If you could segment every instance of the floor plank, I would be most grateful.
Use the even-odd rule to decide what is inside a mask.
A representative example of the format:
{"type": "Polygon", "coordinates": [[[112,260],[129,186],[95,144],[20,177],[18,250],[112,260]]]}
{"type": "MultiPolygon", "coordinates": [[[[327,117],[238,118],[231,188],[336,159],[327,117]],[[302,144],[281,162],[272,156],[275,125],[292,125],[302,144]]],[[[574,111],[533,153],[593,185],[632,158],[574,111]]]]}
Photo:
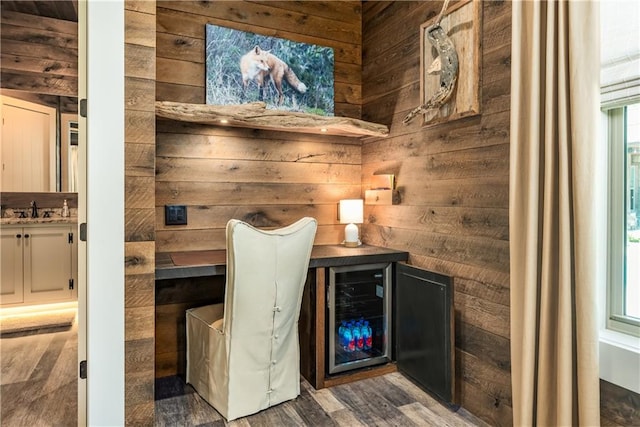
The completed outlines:
{"type": "Polygon", "coordinates": [[[340,427],[375,426],[445,426],[454,427],[483,426],[487,425],[461,408],[444,406],[414,384],[400,373],[394,372],[383,376],[372,378],[319,390],[315,390],[306,380],[301,379],[301,394],[297,398],[252,415],[228,423],[189,386],[178,377],[169,377],[156,380],[156,426],[176,425],[187,426],[223,426],[262,427],[283,426],[336,426],[340,427]]]}
{"type": "Polygon", "coordinates": [[[399,409],[405,416],[413,421],[417,425],[447,427],[451,427],[450,423],[440,417],[432,411],[421,404],[417,402],[412,402],[414,403],[407,404],[399,408],[399,409]]]}
{"type": "Polygon", "coordinates": [[[33,372],[43,354],[46,350],[53,338],[53,334],[46,334],[41,336],[33,335],[22,337],[4,338],[0,339],[0,347],[2,358],[0,373],[2,380],[2,385],[27,381],[33,372]]]}
{"type": "Polygon", "coordinates": [[[0,417],[3,426],[77,426],[77,328],[75,324],[71,329],[59,332],[21,335],[0,338],[0,417]]]}
{"type": "Polygon", "coordinates": [[[303,385],[305,385],[311,396],[315,401],[322,409],[325,413],[330,414],[337,411],[345,409],[343,404],[330,392],[330,389],[324,389],[316,390],[308,383],[304,380],[303,385]]]}
{"type": "MultiPolygon", "coordinates": [[[[441,404],[399,372],[384,375],[316,391],[307,381],[301,379],[301,393],[299,397],[256,414],[227,423],[220,414],[197,394],[192,387],[176,376],[156,379],[155,426],[257,427],[288,426],[354,427],[361,426],[447,426],[454,427],[487,426],[462,408],[450,407],[441,404]]],[[[2,425],[13,426],[75,426],[77,422],[77,328],[68,331],[0,339],[0,385],[2,425]]]]}
{"type": "Polygon", "coordinates": [[[314,389],[309,385],[308,387],[301,386],[301,395],[296,399],[292,405],[300,417],[303,425],[307,425],[333,427],[337,425],[331,418],[321,405],[320,406],[309,391],[314,389]]]}

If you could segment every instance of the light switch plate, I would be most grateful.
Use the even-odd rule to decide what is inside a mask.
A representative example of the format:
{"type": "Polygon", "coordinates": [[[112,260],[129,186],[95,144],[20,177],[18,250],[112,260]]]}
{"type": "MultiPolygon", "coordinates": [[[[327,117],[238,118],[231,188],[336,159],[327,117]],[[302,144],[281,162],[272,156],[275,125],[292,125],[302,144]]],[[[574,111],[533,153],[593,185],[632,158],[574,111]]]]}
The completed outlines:
{"type": "Polygon", "coordinates": [[[187,210],[185,205],[165,205],[165,225],[187,225],[187,210]]]}

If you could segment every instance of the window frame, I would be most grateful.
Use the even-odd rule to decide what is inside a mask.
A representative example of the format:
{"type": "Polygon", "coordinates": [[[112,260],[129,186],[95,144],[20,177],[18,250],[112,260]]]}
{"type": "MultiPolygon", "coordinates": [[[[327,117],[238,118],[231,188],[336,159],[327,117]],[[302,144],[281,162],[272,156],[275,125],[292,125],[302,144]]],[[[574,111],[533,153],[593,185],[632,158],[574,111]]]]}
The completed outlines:
{"type": "Polygon", "coordinates": [[[609,238],[608,237],[606,328],[640,338],[640,319],[625,315],[625,302],[626,284],[625,275],[627,259],[626,254],[626,217],[627,197],[626,190],[627,184],[626,151],[626,106],[634,104],[639,100],[634,100],[604,111],[607,117],[608,175],[608,213],[607,226],[609,238]]]}

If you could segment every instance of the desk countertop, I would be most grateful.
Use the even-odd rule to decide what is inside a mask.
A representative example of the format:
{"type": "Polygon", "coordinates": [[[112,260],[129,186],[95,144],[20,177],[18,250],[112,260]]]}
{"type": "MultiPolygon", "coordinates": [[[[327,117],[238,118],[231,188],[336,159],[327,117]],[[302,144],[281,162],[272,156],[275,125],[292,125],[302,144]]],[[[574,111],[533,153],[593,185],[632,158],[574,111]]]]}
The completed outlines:
{"type": "MultiPolygon", "coordinates": [[[[205,276],[224,275],[226,270],[226,250],[216,250],[214,251],[198,251],[174,253],[156,253],[156,280],[205,276]],[[192,255],[194,260],[193,264],[176,265],[172,256],[184,258],[192,255]],[[203,264],[202,259],[206,259],[203,264]]],[[[327,267],[384,262],[404,261],[408,260],[408,252],[373,246],[365,245],[355,248],[348,248],[341,245],[318,245],[313,247],[309,268],[327,267]]]]}

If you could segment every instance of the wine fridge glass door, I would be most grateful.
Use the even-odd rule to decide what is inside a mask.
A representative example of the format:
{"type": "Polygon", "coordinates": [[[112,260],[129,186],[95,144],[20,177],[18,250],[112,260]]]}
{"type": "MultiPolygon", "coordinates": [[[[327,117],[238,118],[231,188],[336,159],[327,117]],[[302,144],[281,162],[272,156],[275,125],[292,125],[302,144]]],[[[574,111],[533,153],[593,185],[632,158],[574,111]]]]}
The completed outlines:
{"type": "Polygon", "coordinates": [[[327,351],[328,373],[332,374],[390,361],[391,327],[391,293],[392,267],[390,263],[382,263],[330,268],[327,301],[328,318],[327,351]]]}

